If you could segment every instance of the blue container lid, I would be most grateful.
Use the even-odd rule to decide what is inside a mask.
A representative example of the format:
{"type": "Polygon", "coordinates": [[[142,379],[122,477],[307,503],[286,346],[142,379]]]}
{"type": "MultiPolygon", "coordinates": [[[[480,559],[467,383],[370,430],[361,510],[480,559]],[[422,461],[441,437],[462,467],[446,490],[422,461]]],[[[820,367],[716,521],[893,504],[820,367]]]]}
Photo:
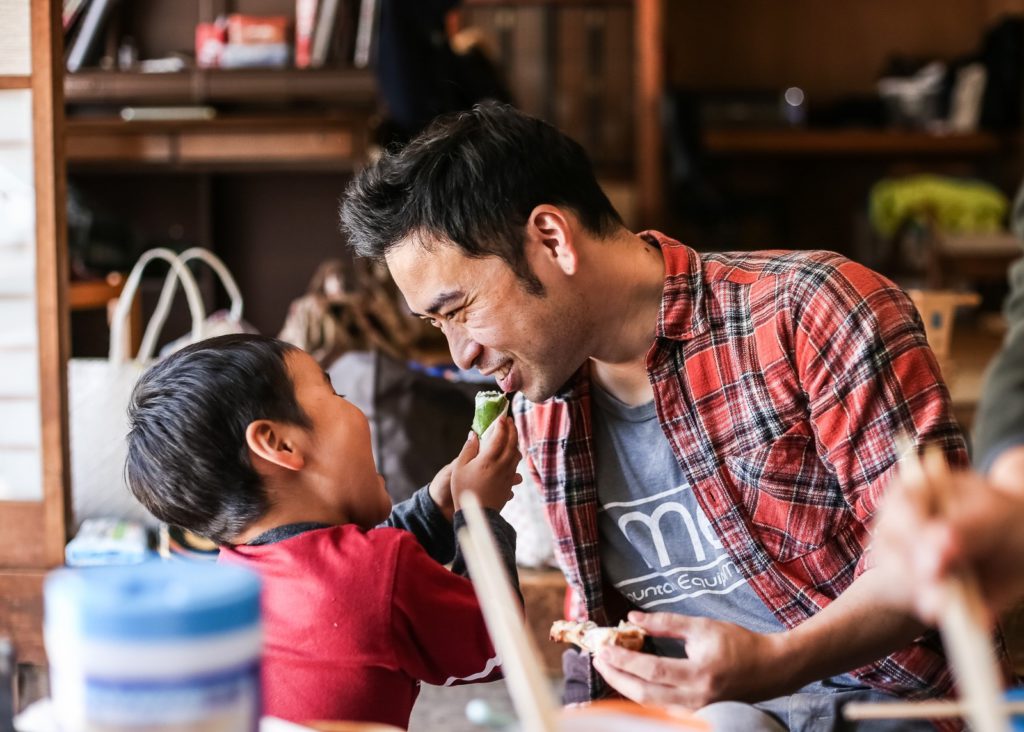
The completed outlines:
{"type": "Polygon", "coordinates": [[[48,627],[71,631],[83,638],[111,640],[155,640],[201,636],[240,630],[257,625],[259,621],[260,582],[256,574],[242,568],[218,564],[178,562],[150,562],[137,565],[68,569],[60,569],[50,573],[45,581],[45,622],[48,627]]]}

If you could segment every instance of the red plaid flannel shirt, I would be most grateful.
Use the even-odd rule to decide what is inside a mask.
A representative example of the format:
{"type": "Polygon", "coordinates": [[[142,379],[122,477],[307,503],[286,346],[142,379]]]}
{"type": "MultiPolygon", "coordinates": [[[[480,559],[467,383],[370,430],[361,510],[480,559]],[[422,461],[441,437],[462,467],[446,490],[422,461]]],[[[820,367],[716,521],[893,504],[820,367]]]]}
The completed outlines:
{"type": "MultiPolygon", "coordinates": [[[[949,395],[915,309],[905,294],[887,279],[833,252],[699,253],[654,231],[642,235],[663,250],[666,276],[655,342],[645,359],[661,425],[701,507],[752,588],[786,628],[794,628],[827,606],[869,567],[869,525],[897,460],[894,437],[904,431],[920,443],[941,445],[953,465],[967,464],[966,442],[951,414],[949,395]]],[[[585,365],[557,396],[537,405],[517,396],[514,410],[524,454],[543,493],[561,567],[586,616],[601,624],[615,621],[610,607],[623,604],[602,581],[588,371],[585,365]]],[[[905,697],[945,696],[951,690],[951,675],[934,633],[929,635],[854,673],[869,686],[905,697]]],[[[591,697],[602,694],[602,681],[591,672],[591,697]]]]}

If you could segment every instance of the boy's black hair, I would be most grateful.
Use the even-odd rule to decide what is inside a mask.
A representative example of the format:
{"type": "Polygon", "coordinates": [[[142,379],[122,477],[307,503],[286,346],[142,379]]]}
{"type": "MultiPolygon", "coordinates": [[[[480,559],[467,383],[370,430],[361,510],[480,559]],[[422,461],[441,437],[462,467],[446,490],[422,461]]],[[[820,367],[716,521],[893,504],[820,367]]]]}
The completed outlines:
{"type": "Polygon", "coordinates": [[[360,255],[382,259],[389,249],[413,233],[455,243],[469,257],[496,256],[506,261],[531,293],[540,295],[544,290],[524,258],[524,232],[530,213],[537,205],[548,204],[570,208],[589,232],[602,236],[623,223],[597,181],[583,147],[547,123],[520,113],[508,105],[487,101],[472,110],[440,117],[403,149],[386,152],[377,163],[358,174],[345,191],[339,217],[350,246],[360,255]]]}
{"type": "Polygon", "coordinates": [[[130,403],[125,474],[130,491],[156,518],[221,543],[228,543],[269,509],[268,494],[251,462],[245,435],[248,424],[263,418],[308,427],[311,422],[297,401],[285,357],[298,348],[266,336],[242,334],[216,337],[189,346],[151,367],[135,386],[130,403]]]}

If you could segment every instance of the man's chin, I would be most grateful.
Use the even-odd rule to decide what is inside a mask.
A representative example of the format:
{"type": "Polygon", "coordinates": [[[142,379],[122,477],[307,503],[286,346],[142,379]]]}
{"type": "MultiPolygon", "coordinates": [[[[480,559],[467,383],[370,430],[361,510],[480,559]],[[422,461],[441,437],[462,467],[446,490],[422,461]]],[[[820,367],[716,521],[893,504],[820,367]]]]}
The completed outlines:
{"type": "Polygon", "coordinates": [[[558,385],[554,386],[547,384],[525,383],[520,391],[527,400],[533,403],[540,403],[545,402],[564,390],[571,378],[558,385]]]}

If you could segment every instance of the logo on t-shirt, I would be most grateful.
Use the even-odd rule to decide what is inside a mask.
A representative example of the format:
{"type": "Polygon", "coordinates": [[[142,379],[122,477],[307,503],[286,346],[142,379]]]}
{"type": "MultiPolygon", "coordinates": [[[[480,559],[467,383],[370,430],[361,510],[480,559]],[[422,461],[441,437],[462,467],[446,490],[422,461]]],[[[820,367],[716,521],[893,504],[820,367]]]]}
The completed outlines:
{"type": "MultiPolygon", "coordinates": [[[[688,483],[638,500],[605,503],[602,509],[617,527],[622,537],[652,572],[618,581],[615,585],[628,599],[639,607],[646,608],[711,594],[718,595],[728,594],[745,584],[745,580],[724,548],[710,523],[697,504],[688,483]]],[[[637,568],[638,562],[628,563],[637,568]]]]}

